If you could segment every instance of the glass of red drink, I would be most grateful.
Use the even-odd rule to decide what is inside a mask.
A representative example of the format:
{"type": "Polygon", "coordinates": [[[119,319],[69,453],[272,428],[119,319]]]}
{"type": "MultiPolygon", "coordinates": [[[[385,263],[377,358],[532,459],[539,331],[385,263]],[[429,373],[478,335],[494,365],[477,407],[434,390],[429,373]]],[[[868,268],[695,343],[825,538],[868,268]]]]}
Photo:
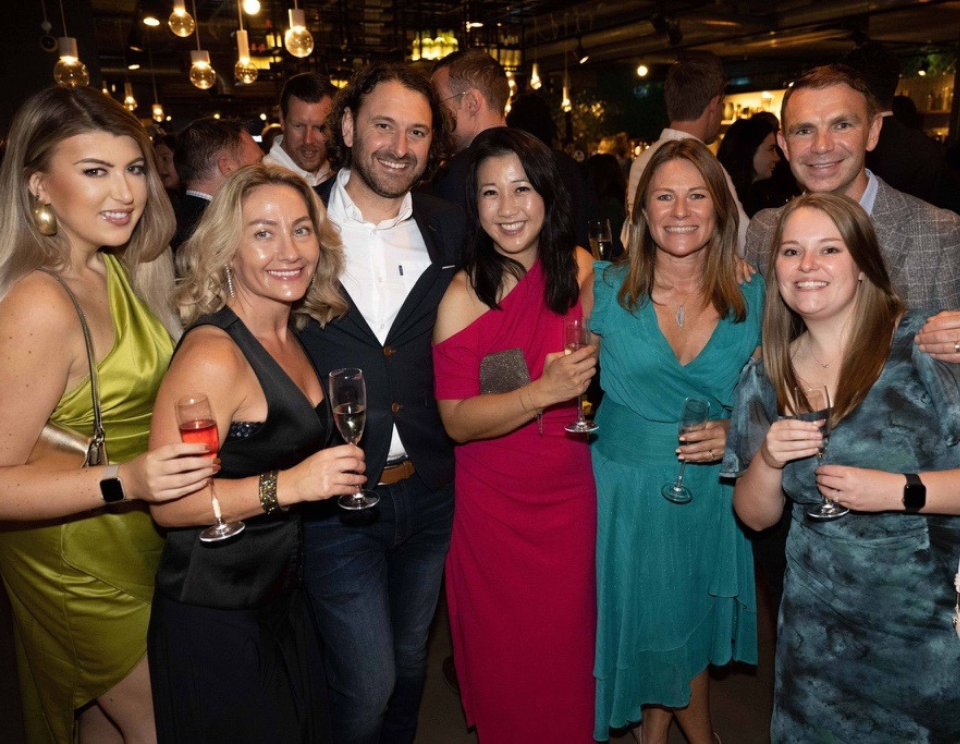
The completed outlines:
{"type": "MultiPolygon", "coordinates": [[[[207,395],[200,393],[195,393],[179,399],[176,403],[176,414],[182,440],[186,443],[204,443],[210,448],[208,457],[216,457],[219,450],[219,438],[217,425],[207,395]]],[[[211,499],[216,523],[200,532],[200,541],[205,542],[215,542],[233,537],[246,529],[242,520],[228,523],[223,520],[219,501],[211,480],[211,499]]]]}

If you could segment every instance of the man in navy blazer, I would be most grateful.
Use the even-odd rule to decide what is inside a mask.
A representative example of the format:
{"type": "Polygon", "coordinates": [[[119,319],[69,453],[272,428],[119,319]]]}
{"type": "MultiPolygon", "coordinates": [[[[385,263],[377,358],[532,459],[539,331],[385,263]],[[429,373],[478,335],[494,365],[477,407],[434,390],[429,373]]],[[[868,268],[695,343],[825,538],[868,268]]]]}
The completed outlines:
{"type": "Polygon", "coordinates": [[[346,255],[342,284],[350,305],[347,315],[322,328],[314,322],[303,333],[303,343],[322,375],[341,367],[361,367],[367,386],[367,423],[360,445],[365,451],[367,487],[376,490],[380,503],[357,513],[339,510],[334,502],[324,503],[304,520],[304,579],[324,641],[334,739],[352,744],[413,741],[425,673],[427,631],[436,607],[453,518],[453,450],[438,414],[434,394],[431,338],[437,307],[459,264],[464,225],[461,210],[429,195],[410,191],[436,165],[449,144],[449,125],[430,81],[403,64],[375,64],[356,74],[337,97],[329,119],[328,153],[338,174],[318,188],[332,222],[338,226],[346,255]]]}

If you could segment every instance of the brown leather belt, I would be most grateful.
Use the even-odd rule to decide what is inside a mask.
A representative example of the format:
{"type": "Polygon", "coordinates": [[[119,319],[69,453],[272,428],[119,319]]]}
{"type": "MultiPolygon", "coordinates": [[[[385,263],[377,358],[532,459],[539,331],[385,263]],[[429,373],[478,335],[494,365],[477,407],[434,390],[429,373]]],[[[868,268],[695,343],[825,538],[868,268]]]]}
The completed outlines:
{"type": "Polygon", "coordinates": [[[408,459],[394,465],[387,465],[383,471],[378,485],[383,486],[388,486],[393,485],[411,476],[415,473],[415,469],[411,460],[408,459]]]}

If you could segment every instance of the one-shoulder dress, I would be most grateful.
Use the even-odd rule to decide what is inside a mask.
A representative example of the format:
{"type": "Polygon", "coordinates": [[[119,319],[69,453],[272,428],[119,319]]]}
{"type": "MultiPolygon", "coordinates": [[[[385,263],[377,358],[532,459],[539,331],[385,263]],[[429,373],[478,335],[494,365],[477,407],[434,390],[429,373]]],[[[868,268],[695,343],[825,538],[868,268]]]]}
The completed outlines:
{"type": "MultiPolygon", "coordinates": [[[[13,607],[19,672],[28,742],[66,741],[73,739],[75,711],[110,690],[144,658],[155,573],[163,542],[143,504],[128,503],[42,524],[7,524],[0,531],[0,570],[13,607]]],[[[110,461],[123,463],[147,451],[154,399],[174,346],[169,333],[132,290],[126,271],[119,259],[104,252],[109,304],[115,332],[114,346],[98,365],[102,415],[110,461]]],[[[94,426],[89,376],[61,398],[50,420],[90,435],[94,426]]]]}
{"type": "Polygon", "coordinates": [[[758,275],[740,288],[747,305],[746,321],[721,320],[700,355],[682,366],[659,327],[654,307],[648,301],[631,314],[616,301],[627,267],[596,262],[592,329],[601,335],[601,383],[605,394],[596,418],[600,428],[592,448],[598,505],[597,569],[598,595],[598,624],[594,675],[596,679],[596,740],[607,740],[610,730],[641,719],[641,705],[653,704],[676,708],[689,704],[690,681],[710,664],[723,665],[733,660],[757,663],[755,588],[751,548],[732,512],[732,486],[719,480],[720,463],[687,465],[684,482],[694,492],[691,503],[675,504],[661,496],[661,487],[677,478],[678,419],[687,396],[709,401],[711,419],[729,418],[738,375],[758,344],[765,286],[758,275]]]}
{"type": "MultiPolygon", "coordinates": [[[[445,577],[455,661],[468,725],[476,725],[481,742],[590,742],[593,695],[591,670],[595,612],[594,578],[595,496],[587,439],[565,433],[564,427],[576,419],[575,400],[544,411],[541,433],[535,420],[504,436],[465,443],[456,447],[456,511],[445,577]]],[[[520,349],[532,380],[541,377],[546,354],[563,350],[564,317],[547,309],[544,299],[544,277],[538,261],[502,301],[500,310],[489,310],[472,324],[434,347],[437,400],[461,400],[480,395],[480,362],[490,353],[520,349]]],[[[581,317],[579,302],[565,317],[581,317]]]]}
{"type": "MultiPolygon", "coordinates": [[[[149,652],[158,735],[160,742],[328,742],[329,724],[319,640],[301,583],[302,545],[300,517],[296,510],[247,518],[243,533],[220,543],[201,543],[198,528],[170,529],[159,569],[149,634],[149,652]]],[[[216,478],[237,479],[290,468],[326,446],[332,433],[332,417],[325,398],[316,409],[228,306],[216,313],[200,319],[196,325],[212,325],[223,329],[239,347],[258,378],[268,404],[268,414],[264,422],[233,422],[220,450],[221,470],[216,478]]]]}
{"type": "MultiPolygon", "coordinates": [[[[951,623],[956,594],[952,583],[960,555],[960,517],[902,513],[853,513],[831,521],[810,520],[804,513],[821,499],[815,481],[816,457],[788,463],[783,472],[782,485],[794,513],[787,543],[787,571],[779,616],[772,737],[774,744],[838,743],[887,744],[894,742],[949,744],[960,742],[960,644],[951,623]]],[[[909,313],[899,324],[885,369],[858,408],[833,428],[823,462],[906,474],[960,468],[960,366],[935,361],[921,351],[912,340],[926,318],[909,313]]],[[[776,394],[759,361],[750,363],[741,376],[723,470],[733,477],[745,471],[777,416],[776,394]]]]}

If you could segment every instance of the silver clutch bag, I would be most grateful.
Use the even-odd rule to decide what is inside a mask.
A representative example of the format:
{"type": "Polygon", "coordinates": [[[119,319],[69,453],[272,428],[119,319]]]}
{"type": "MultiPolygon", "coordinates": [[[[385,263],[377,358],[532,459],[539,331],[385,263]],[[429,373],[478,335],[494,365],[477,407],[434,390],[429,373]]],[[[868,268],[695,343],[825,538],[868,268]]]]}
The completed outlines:
{"type": "Polygon", "coordinates": [[[521,348],[516,348],[488,354],[481,360],[480,369],[480,386],[481,394],[491,394],[511,392],[520,388],[529,383],[531,378],[521,348]]]}

